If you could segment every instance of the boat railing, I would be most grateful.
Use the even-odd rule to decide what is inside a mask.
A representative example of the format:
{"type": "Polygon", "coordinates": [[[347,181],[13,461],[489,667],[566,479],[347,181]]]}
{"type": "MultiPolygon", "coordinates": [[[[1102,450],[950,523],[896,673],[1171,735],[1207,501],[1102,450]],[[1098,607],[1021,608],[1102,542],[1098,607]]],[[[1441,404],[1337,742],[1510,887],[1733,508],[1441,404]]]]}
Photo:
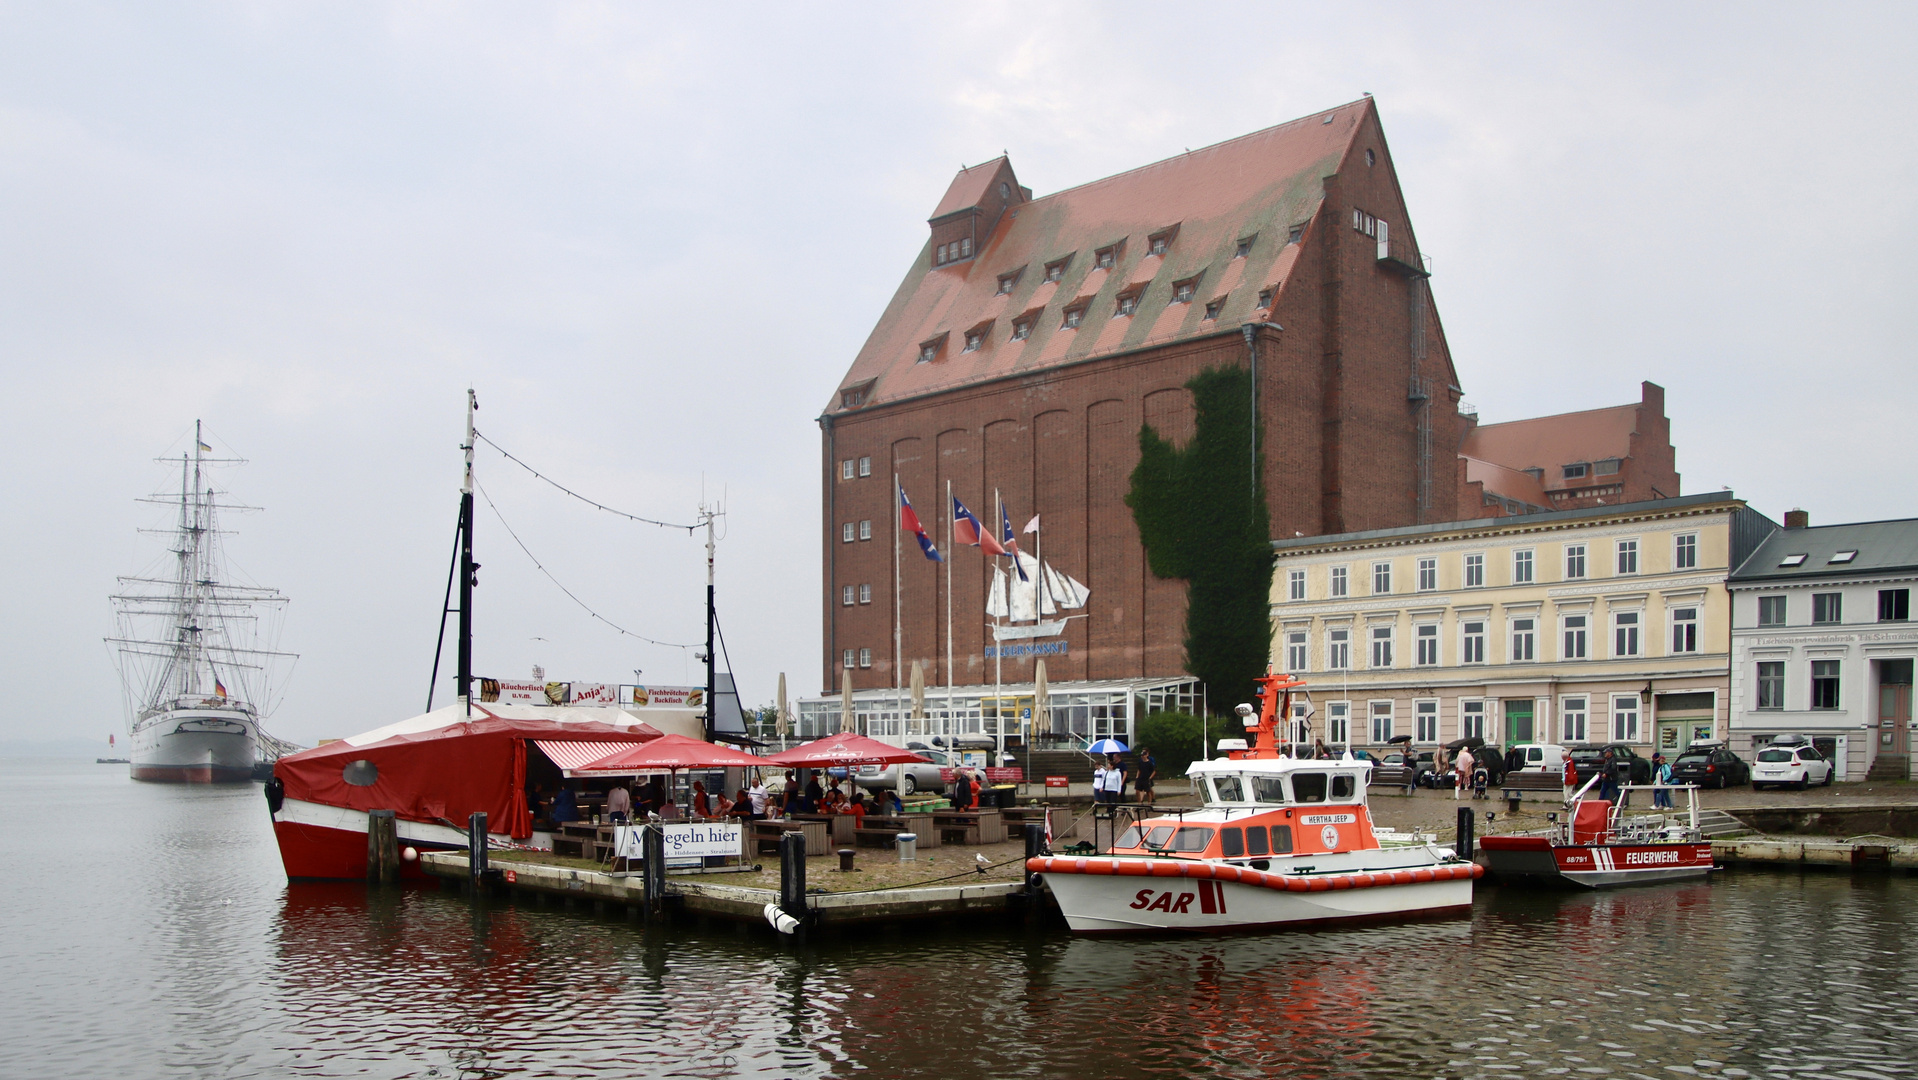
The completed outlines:
{"type": "MultiPolygon", "coordinates": [[[[1696,840],[1700,836],[1699,825],[1698,784],[1619,784],[1618,795],[1607,810],[1606,833],[1610,843],[1652,843],[1696,840]],[[1632,810],[1631,797],[1634,792],[1685,792],[1686,804],[1682,811],[1628,816],[1632,810]]],[[[1560,844],[1575,844],[1574,831],[1578,810],[1599,777],[1595,776],[1584,784],[1568,802],[1565,819],[1560,821],[1557,814],[1548,815],[1553,842],[1560,844]]]]}

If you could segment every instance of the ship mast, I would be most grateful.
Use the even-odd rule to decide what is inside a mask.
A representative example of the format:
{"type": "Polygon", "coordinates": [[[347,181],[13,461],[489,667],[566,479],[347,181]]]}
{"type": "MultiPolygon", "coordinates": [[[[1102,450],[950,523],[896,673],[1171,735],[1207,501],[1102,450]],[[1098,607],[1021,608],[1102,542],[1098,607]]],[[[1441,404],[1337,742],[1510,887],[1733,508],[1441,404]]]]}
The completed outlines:
{"type": "Polygon", "coordinates": [[[475,418],[477,403],[475,391],[469,387],[464,447],[464,468],[460,514],[459,636],[457,662],[457,694],[463,713],[471,718],[472,647],[472,591],[476,583],[477,564],[473,560],[474,488],[473,458],[476,440],[475,418]]]}

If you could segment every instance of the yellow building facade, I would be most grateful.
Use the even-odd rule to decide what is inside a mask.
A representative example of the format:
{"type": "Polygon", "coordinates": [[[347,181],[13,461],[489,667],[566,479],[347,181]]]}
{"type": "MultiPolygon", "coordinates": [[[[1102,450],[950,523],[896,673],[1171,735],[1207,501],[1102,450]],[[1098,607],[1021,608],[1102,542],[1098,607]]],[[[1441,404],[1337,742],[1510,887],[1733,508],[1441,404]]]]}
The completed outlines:
{"type": "Polygon", "coordinates": [[[1604,507],[1275,541],[1273,666],[1306,677],[1312,701],[1294,713],[1304,733],[1333,745],[1382,746],[1394,736],[1411,736],[1414,746],[1428,748],[1471,735],[1504,748],[1519,742],[1629,743],[1646,756],[1725,736],[1729,714],[1730,612],[1726,576],[1777,527],[1727,492],[1604,507]]]}

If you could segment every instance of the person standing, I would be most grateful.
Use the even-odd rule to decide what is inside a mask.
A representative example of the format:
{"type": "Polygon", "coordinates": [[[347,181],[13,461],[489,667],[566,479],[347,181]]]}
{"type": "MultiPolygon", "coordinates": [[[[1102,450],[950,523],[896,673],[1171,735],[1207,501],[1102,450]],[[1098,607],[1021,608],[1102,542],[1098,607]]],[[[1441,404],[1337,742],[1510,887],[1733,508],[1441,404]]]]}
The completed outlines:
{"type": "Polygon", "coordinates": [[[631,810],[631,800],[629,792],[624,784],[617,784],[610,789],[607,796],[606,805],[609,822],[623,824],[629,822],[631,810]]]}
{"type": "Polygon", "coordinates": [[[1461,797],[1461,793],[1470,785],[1475,761],[1469,747],[1460,750],[1454,761],[1455,767],[1455,800],[1461,797]]]}
{"type": "Polygon", "coordinates": [[[1107,803],[1107,793],[1106,778],[1110,767],[1105,759],[1098,763],[1093,772],[1093,798],[1095,806],[1107,803]]]}
{"type": "Polygon", "coordinates": [[[1673,804],[1670,789],[1673,779],[1671,767],[1662,754],[1655,754],[1653,758],[1653,781],[1654,785],[1653,802],[1654,809],[1673,809],[1673,804]]]}
{"type": "Polygon", "coordinates": [[[1139,802],[1149,805],[1153,804],[1157,770],[1156,762],[1149,748],[1142,746],[1139,751],[1139,759],[1134,783],[1139,802]]]}
{"type": "Polygon", "coordinates": [[[1599,766],[1601,776],[1600,785],[1600,799],[1616,803],[1619,793],[1616,756],[1612,750],[1606,749],[1599,766]]]}
{"type": "Polygon", "coordinates": [[[1123,764],[1117,755],[1108,755],[1108,767],[1106,776],[1107,802],[1115,805],[1124,801],[1124,790],[1126,783],[1126,774],[1123,764]]]}
{"type": "Polygon", "coordinates": [[[753,784],[746,794],[751,808],[751,816],[756,819],[765,818],[769,800],[769,792],[762,778],[756,778],[753,784]]]}

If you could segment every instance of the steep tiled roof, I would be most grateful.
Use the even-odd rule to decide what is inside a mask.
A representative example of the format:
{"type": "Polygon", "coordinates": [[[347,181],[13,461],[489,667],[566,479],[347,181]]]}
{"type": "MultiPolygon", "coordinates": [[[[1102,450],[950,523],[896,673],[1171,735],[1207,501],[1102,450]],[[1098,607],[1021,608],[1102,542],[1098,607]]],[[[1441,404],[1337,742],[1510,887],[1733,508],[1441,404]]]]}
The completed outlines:
{"type": "Polygon", "coordinates": [[[1732,573],[1731,580],[1783,582],[1793,579],[1818,579],[1840,574],[1851,575],[1918,570],[1918,519],[1897,520],[1777,530],[1732,573]],[[1857,552],[1849,561],[1834,564],[1833,557],[1847,551],[1857,552]],[[1790,556],[1805,556],[1793,566],[1782,565],[1790,556]]]}
{"type": "MultiPolygon", "coordinates": [[[[1336,171],[1372,103],[1367,99],[1016,205],[978,245],[976,257],[932,269],[929,249],[922,251],[839,386],[870,385],[861,402],[869,405],[1220,331],[1263,319],[1256,294],[1282,286],[1299,250],[1287,243],[1289,226],[1309,220],[1323,197],[1322,178],[1336,171]],[[1165,256],[1148,255],[1148,237],[1176,225],[1178,232],[1165,256]],[[1124,248],[1110,271],[1094,268],[1094,252],[1123,242],[1124,248]],[[1117,298],[1140,289],[1136,315],[1113,318],[1117,298]],[[1173,284],[1198,278],[1191,303],[1171,303],[1173,284]],[[1063,311],[1085,303],[1084,323],[1075,330],[1061,327],[1063,311]],[[966,332],[991,323],[980,349],[964,352],[966,332]],[[1071,257],[1061,282],[1044,282],[1046,264],[1071,257]],[[920,346],[946,335],[934,361],[919,363],[920,346]],[[1030,338],[1010,340],[1012,322],[1030,315],[1030,338]],[[1235,258],[1239,239],[1257,234],[1248,256],[1235,258]],[[1217,320],[1204,319],[1207,302],[1225,298],[1217,320]],[[1020,273],[1010,293],[997,292],[1002,275],[1020,273]]],[[[934,212],[933,218],[979,203],[1001,159],[963,171],[934,212]]],[[[827,411],[840,411],[843,401],[836,395],[827,411]]]]}
{"type": "Polygon", "coordinates": [[[1636,429],[1639,405],[1634,404],[1479,426],[1469,431],[1460,450],[1462,456],[1518,470],[1535,467],[1543,470],[1543,489],[1552,490],[1592,484],[1591,475],[1568,485],[1561,466],[1629,456],[1631,436],[1636,429]]]}
{"type": "Polygon", "coordinates": [[[1482,482],[1487,492],[1540,507],[1548,507],[1550,503],[1540,480],[1532,474],[1495,463],[1461,454],[1466,464],[1466,483],[1482,482]]]}

